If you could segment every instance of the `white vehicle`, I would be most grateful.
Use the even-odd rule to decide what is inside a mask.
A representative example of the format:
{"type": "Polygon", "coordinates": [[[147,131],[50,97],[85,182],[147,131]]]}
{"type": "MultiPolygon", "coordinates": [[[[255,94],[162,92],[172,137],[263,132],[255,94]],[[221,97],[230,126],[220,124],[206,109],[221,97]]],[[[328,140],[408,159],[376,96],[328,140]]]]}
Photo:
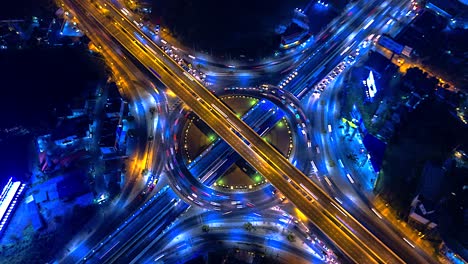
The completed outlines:
{"type": "Polygon", "coordinates": [[[346,174],[349,181],[353,184],[354,184],[354,181],[352,177],[352,176],[348,173],[346,174]]]}
{"type": "Polygon", "coordinates": [[[342,202],[338,197],[334,197],[337,202],[338,200],[339,204],[342,204],[342,202]]]}
{"type": "Polygon", "coordinates": [[[338,162],[341,168],[344,168],[344,165],[341,159],[338,159],[338,162]]]}

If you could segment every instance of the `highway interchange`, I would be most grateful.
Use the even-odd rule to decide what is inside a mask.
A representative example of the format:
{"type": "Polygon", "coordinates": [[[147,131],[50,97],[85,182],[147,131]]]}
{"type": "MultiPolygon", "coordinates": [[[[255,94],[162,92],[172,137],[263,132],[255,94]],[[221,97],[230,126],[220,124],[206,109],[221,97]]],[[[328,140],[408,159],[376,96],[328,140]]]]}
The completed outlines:
{"type": "MultiPolygon", "coordinates": [[[[313,169],[307,159],[297,161],[295,166],[257,134],[277,123],[282,116],[272,114],[271,107],[253,107],[248,113],[255,118],[239,118],[209,90],[183,69],[142,31],[139,25],[111,3],[100,1],[101,5],[106,7],[106,13],[87,1],[64,1],[65,6],[74,14],[83,25],[91,39],[101,44],[106,52],[114,53],[115,61],[122,61],[122,51],[111,47],[120,46],[138,63],[147,69],[146,76],[138,76],[139,69],[131,72],[144,86],[153,88],[148,91],[129,90],[133,99],[143,102],[140,114],[144,116],[148,128],[147,135],[159,131],[158,142],[152,140],[146,144],[141,156],[150,155],[151,164],[155,164],[172,150],[178,150],[175,142],[170,143],[171,135],[166,135],[170,130],[164,126],[166,115],[160,115],[154,120],[155,116],[146,114],[149,107],[144,106],[149,94],[153,105],[165,100],[153,85],[147,83],[148,79],[157,78],[228,144],[212,146],[221,150],[217,153],[212,150],[202,157],[210,167],[204,169],[209,171],[223,167],[213,161],[229,160],[232,164],[238,157],[228,146],[243,158],[261,174],[293,204],[343,253],[348,260],[357,263],[429,263],[434,261],[423,252],[414,248],[403,240],[401,235],[370,212],[370,207],[361,208],[355,205],[332,188],[322,185],[323,181],[312,181],[302,170],[308,175],[313,169]],[[152,145],[171,146],[167,151],[160,151],[152,145]],[[258,120],[258,116],[265,116],[266,125],[258,120]],[[225,155],[220,159],[220,153],[225,155]]],[[[300,102],[309,100],[322,92],[325,96],[331,92],[316,85],[343,60],[349,59],[348,55],[353,51],[371,34],[377,33],[394,12],[408,7],[406,1],[380,1],[369,2],[359,1],[350,7],[342,21],[338,20],[335,27],[329,27],[312,46],[297,64],[297,68],[278,85],[282,89],[264,87],[262,93],[275,93],[281,106],[305,116],[304,111],[319,115],[317,100],[304,110],[300,102]]],[[[152,216],[160,220],[165,215],[164,221],[150,221],[152,233],[157,233],[189,207],[171,191],[167,191],[161,196],[173,198],[160,198],[155,202],[165,206],[152,216]]],[[[320,132],[328,121],[332,122],[333,117],[320,121],[320,116],[309,123],[306,117],[297,127],[297,135],[308,144],[307,148],[331,146],[330,137],[312,138],[311,127],[317,126],[320,132]]],[[[136,252],[141,239],[124,237],[114,242],[106,242],[100,250],[107,249],[102,253],[88,255],[111,263],[122,256],[111,252],[123,247],[132,252],[136,252]]],[[[212,208],[232,199],[230,195],[216,195],[206,188],[204,200],[211,201],[212,208]]],[[[319,169],[315,176],[319,180],[329,173],[326,162],[319,153],[315,153],[314,159],[319,169]]],[[[185,193],[182,200],[189,203],[202,195],[190,196],[185,193]]],[[[221,212],[230,212],[236,209],[249,209],[245,207],[230,208],[218,206],[221,212]]],[[[160,167],[151,169],[153,175],[159,174],[160,167]]],[[[177,188],[173,188],[176,193],[183,193],[177,188]]],[[[331,155],[331,149],[327,149],[327,155],[331,155]]],[[[167,110],[162,107],[160,113],[167,110]]],[[[370,203],[365,199],[364,204],[370,203]]]]}

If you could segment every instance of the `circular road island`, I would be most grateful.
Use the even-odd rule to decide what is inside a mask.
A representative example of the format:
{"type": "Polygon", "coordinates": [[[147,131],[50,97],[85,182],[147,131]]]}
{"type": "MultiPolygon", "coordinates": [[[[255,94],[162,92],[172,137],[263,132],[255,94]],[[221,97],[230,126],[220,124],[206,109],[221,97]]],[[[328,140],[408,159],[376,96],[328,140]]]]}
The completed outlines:
{"type": "MultiPolygon", "coordinates": [[[[230,166],[213,182],[213,186],[221,189],[242,190],[246,191],[253,187],[258,187],[266,183],[265,179],[258,173],[247,163],[242,158],[230,166]]],[[[187,166],[206,149],[213,143],[218,140],[218,136],[199,119],[188,120],[185,126],[183,139],[184,157],[187,166]]],[[[291,154],[293,146],[293,137],[289,123],[284,116],[268,133],[264,133],[262,137],[268,142],[274,145],[276,149],[285,156],[289,158],[291,154]]],[[[239,117],[245,115],[250,108],[260,101],[258,98],[251,97],[243,95],[230,95],[220,97],[239,117]]]]}

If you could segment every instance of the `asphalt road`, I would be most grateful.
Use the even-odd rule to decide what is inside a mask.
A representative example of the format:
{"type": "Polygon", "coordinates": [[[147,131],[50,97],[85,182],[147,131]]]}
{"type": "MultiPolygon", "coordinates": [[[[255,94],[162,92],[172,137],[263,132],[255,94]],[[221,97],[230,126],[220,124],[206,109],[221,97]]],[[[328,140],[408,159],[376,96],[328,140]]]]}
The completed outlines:
{"type": "Polygon", "coordinates": [[[273,148],[256,134],[253,130],[240,120],[209,91],[192,78],[185,76],[183,71],[154,45],[147,43],[132,32],[139,31],[131,22],[122,17],[122,22],[111,21],[92,7],[84,7],[89,13],[78,7],[73,3],[66,3],[74,10],[80,19],[96,19],[106,26],[106,30],[113,36],[135,57],[157,76],[218,134],[227,142],[246,160],[286,196],[344,251],[346,251],[349,257],[358,263],[375,262],[388,262],[397,263],[403,261],[370,233],[355,219],[344,212],[343,208],[337,204],[316,185],[292,165],[273,148]],[[312,190],[317,198],[317,202],[306,200],[306,190],[312,190]],[[292,180],[297,187],[293,188],[288,179],[292,180]],[[336,216],[342,213],[345,220],[336,216]],[[234,129],[242,136],[235,134],[234,129]],[[154,52],[157,56],[147,53],[154,52]],[[246,139],[250,144],[243,143],[246,139]]]}

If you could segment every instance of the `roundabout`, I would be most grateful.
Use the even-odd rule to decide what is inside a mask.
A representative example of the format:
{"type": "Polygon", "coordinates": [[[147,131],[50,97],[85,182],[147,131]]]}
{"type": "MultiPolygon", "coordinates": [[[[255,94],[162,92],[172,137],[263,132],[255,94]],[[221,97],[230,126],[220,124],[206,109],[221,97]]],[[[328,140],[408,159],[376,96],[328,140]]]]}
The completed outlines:
{"type": "MultiPolygon", "coordinates": [[[[259,174],[247,163],[243,159],[239,159],[229,167],[218,168],[216,176],[212,175],[198,175],[198,179],[203,183],[212,183],[212,187],[216,189],[226,189],[244,191],[260,188],[267,183],[263,177],[259,174]],[[211,176],[212,178],[206,176],[211,176]]],[[[184,151],[183,151],[185,166],[190,167],[196,158],[206,150],[213,147],[214,144],[221,139],[208,127],[198,118],[188,119],[185,128],[184,126],[183,141],[184,151]]],[[[289,158],[293,149],[293,134],[286,117],[283,117],[272,129],[264,133],[263,138],[278,149],[283,155],[289,158]]],[[[252,96],[240,95],[225,95],[220,98],[240,116],[246,114],[250,108],[261,100],[252,96]]]]}
{"type": "MultiPolygon", "coordinates": [[[[180,105],[171,118],[173,122],[169,147],[167,153],[168,161],[167,168],[175,191],[187,202],[208,209],[223,211],[228,214],[234,210],[258,210],[277,205],[284,202],[285,198],[279,193],[252,167],[239,156],[203,122],[184,106],[180,105]]],[[[301,170],[305,171],[309,170],[311,152],[295,146],[304,146],[310,142],[309,129],[309,122],[296,100],[291,94],[272,86],[263,85],[256,88],[226,88],[217,95],[240,117],[256,131],[263,139],[271,144],[301,170]]]]}

